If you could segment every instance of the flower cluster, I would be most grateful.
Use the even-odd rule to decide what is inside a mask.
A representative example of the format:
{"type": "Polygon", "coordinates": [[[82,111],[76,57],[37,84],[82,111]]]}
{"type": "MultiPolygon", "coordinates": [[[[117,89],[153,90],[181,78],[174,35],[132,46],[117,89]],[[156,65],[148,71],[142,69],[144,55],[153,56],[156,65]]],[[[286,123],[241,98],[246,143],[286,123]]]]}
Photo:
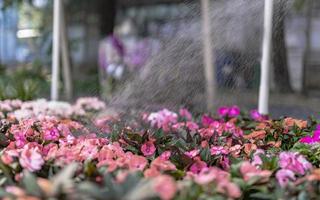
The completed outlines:
{"type": "Polygon", "coordinates": [[[163,200],[178,199],[248,199],[263,195],[275,194],[280,199],[293,199],[302,194],[306,195],[309,200],[320,195],[316,183],[320,182],[320,170],[316,168],[320,163],[320,158],[315,157],[318,153],[308,154],[305,148],[320,152],[317,142],[306,142],[310,138],[316,140],[320,129],[315,121],[309,122],[291,118],[272,120],[251,111],[248,116],[235,106],[219,108],[217,113],[218,117],[206,114],[196,117],[183,108],[176,112],[165,109],[155,112],[142,114],[142,119],[138,117],[123,122],[121,115],[91,115],[106,108],[104,103],[95,98],[83,98],[72,105],[64,102],[50,102],[39,100],[30,102],[8,101],[0,103],[2,113],[0,127],[0,187],[0,198],[35,199],[51,199],[63,197],[67,199],[99,199],[107,197],[111,199],[148,199],[159,198],[163,200]],[[305,137],[314,130],[314,135],[305,137]],[[304,188],[308,188],[308,194],[305,194],[304,188]]]}

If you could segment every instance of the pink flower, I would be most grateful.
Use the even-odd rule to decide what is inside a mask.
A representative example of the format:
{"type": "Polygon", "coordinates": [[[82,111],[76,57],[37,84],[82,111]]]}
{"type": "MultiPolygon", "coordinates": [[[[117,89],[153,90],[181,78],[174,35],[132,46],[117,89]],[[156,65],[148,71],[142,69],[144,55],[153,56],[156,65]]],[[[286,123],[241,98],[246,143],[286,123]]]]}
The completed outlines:
{"type": "Polygon", "coordinates": [[[199,129],[199,133],[201,136],[202,137],[206,139],[210,139],[213,135],[214,133],[214,129],[210,128],[201,128],[203,129],[199,129]]]}
{"type": "Polygon", "coordinates": [[[262,170],[258,169],[247,161],[246,161],[242,163],[240,167],[240,173],[242,174],[244,181],[248,181],[255,177],[260,177],[260,179],[256,182],[263,183],[264,183],[268,181],[272,173],[271,171],[267,170],[262,170]]]}
{"type": "Polygon", "coordinates": [[[161,159],[165,160],[169,160],[169,159],[171,155],[171,151],[164,151],[160,156],[161,159]]]}
{"type": "Polygon", "coordinates": [[[212,156],[213,155],[223,155],[228,154],[228,152],[224,147],[220,146],[212,146],[210,150],[212,156]]]}
{"type": "Polygon", "coordinates": [[[40,170],[43,164],[44,164],[44,160],[42,157],[41,152],[38,146],[33,146],[32,143],[28,143],[30,144],[25,145],[23,149],[22,150],[19,160],[20,163],[22,167],[32,172],[40,170]]]}
{"type": "Polygon", "coordinates": [[[231,117],[238,117],[236,116],[240,115],[240,108],[237,106],[233,106],[229,108],[228,116],[231,117]]]}
{"type": "Polygon", "coordinates": [[[290,171],[292,170],[284,169],[279,170],[276,174],[276,178],[281,187],[283,187],[287,186],[288,182],[290,181],[294,181],[296,179],[295,176],[294,172],[290,171]]]}
{"type": "Polygon", "coordinates": [[[142,152],[144,156],[150,156],[154,154],[156,150],[156,148],[153,142],[151,141],[149,141],[145,143],[141,146],[141,152],[142,152]]]}
{"type": "Polygon", "coordinates": [[[208,127],[210,124],[214,122],[214,119],[213,119],[207,115],[203,115],[201,121],[201,122],[204,127],[208,127]]]}
{"type": "Polygon", "coordinates": [[[19,132],[14,133],[15,143],[16,147],[18,148],[22,148],[27,142],[26,138],[25,137],[24,133],[19,131],[19,132]]]}
{"type": "Polygon", "coordinates": [[[193,120],[192,119],[192,115],[191,114],[187,109],[183,108],[179,110],[179,115],[189,121],[193,120]]]}
{"type": "Polygon", "coordinates": [[[218,114],[222,117],[227,116],[229,112],[229,108],[225,106],[223,106],[218,109],[218,114]]]}
{"type": "Polygon", "coordinates": [[[230,168],[230,161],[228,157],[226,156],[222,156],[220,159],[220,164],[224,170],[229,170],[230,168]]]}
{"type": "Polygon", "coordinates": [[[222,181],[218,183],[217,187],[217,191],[226,195],[232,199],[237,199],[241,197],[241,191],[238,185],[232,182],[228,181],[222,181]]]}
{"type": "Polygon", "coordinates": [[[287,169],[298,174],[302,175],[304,174],[306,170],[310,170],[312,167],[311,163],[310,163],[301,155],[297,153],[291,152],[281,152],[279,156],[279,164],[282,169],[287,169]]]}
{"type": "Polygon", "coordinates": [[[194,179],[195,182],[200,185],[206,185],[214,181],[217,177],[220,171],[219,169],[212,167],[210,168],[204,168],[199,172],[201,173],[195,174],[191,174],[191,175],[194,179]]]}
{"type": "Polygon", "coordinates": [[[160,175],[153,180],[153,187],[154,191],[158,194],[161,199],[162,200],[168,200],[173,199],[177,191],[177,187],[176,183],[172,177],[168,175],[160,175]]]}
{"type": "Polygon", "coordinates": [[[191,172],[196,174],[200,173],[202,169],[207,168],[207,166],[206,162],[199,160],[201,159],[197,159],[196,158],[195,163],[192,164],[190,168],[190,170],[191,172]]]}
{"type": "Polygon", "coordinates": [[[260,149],[259,149],[253,154],[253,158],[251,164],[255,166],[259,166],[263,164],[263,162],[260,156],[261,154],[264,155],[264,151],[260,149]]]}
{"type": "Polygon", "coordinates": [[[54,128],[46,129],[44,132],[44,139],[47,141],[57,141],[59,139],[60,135],[58,129],[57,129],[53,127],[54,128]]]}
{"type": "Polygon", "coordinates": [[[193,158],[197,156],[198,154],[199,156],[200,150],[199,149],[195,149],[187,152],[185,152],[185,156],[186,155],[191,158],[193,158]]]}
{"type": "Polygon", "coordinates": [[[190,131],[194,131],[198,130],[199,126],[194,122],[188,121],[187,123],[186,121],[186,126],[190,131]]]}
{"type": "Polygon", "coordinates": [[[166,109],[163,109],[163,110],[153,113],[152,113],[148,116],[148,120],[151,124],[153,126],[158,128],[162,128],[165,132],[168,132],[170,130],[170,126],[173,124],[177,123],[178,116],[177,114],[166,109]]]}
{"type": "Polygon", "coordinates": [[[132,155],[128,162],[129,162],[129,169],[133,171],[139,170],[141,171],[145,168],[148,163],[149,162],[145,159],[147,158],[141,157],[143,156],[132,155]]]}

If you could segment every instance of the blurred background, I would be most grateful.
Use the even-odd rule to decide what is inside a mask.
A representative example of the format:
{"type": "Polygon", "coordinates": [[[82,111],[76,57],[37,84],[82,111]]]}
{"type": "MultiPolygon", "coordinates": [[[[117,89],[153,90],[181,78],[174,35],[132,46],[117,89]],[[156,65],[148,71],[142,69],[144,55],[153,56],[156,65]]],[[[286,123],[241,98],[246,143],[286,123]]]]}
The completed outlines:
{"type": "MultiPolygon", "coordinates": [[[[65,33],[60,34],[66,39],[67,57],[61,63],[60,88],[60,99],[71,101],[81,96],[99,96],[113,106],[141,108],[176,107],[185,106],[196,111],[206,110],[205,82],[205,73],[203,67],[203,11],[200,6],[201,1],[167,0],[62,0],[62,8],[65,33]],[[69,77],[63,70],[67,65],[71,71],[69,77]],[[66,91],[65,86],[69,81],[72,90],[66,91]]],[[[273,35],[270,108],[273,116],[288,115],[305,118],[310,115],[318,115],[320,103],[320,2],[316,0],[275,0],[274,8],[273,35]]],[[[215,92],[215,105],[238,105],[248,109],[257,108],[262,42],[264,0],[210,0],[209,12],[211,41],[216,93],[215,92]]],[[[0,0],[0,99],[15,99],[29,100],[37,98],[50,98],[53,13],[53,0],[0,0]]]]}

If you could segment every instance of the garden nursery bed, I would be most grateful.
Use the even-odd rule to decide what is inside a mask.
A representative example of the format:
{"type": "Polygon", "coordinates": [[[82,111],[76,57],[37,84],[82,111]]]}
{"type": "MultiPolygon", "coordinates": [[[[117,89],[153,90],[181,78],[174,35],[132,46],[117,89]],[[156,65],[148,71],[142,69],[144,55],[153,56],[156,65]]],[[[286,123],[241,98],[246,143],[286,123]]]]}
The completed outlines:
{"type": "Polygon", "coordinates": [[[106,105],[95,97],[79,98],[74,104],[41,100],[25,102],[17,100],[0,101],[0,115],[1,119],[0,130],[0,199],[38,200],[43,199],[82,199],[139,200],[148,199],[175,200],[212,199],[319,199],[320,193],[320,129],[319,122],[311,117],[307,120],[301,120],[288,117],[273,119],[261,115],[255,110],[248,112],[241,110],[236,106],[218,108],[217,113],[193,115],[185,108],[175,111],[165,109],[155,112],[141,112],[129,117],[122,113],[110,115],[98,113],[106,109],[106,105]]]}

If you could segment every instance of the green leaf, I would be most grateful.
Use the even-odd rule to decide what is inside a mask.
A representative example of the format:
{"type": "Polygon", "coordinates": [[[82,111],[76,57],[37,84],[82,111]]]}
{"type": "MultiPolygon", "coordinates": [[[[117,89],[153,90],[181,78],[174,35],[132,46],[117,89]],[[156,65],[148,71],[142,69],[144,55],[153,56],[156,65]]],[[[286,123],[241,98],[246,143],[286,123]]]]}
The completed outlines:
{"type": "Polygon", "coordinates": [[[36,176],[35,176],[31,173],[27,171],[24,171],[24,173],[22,181],[24,187],[27,193],[32,195],[34,196],[41,197],[42,193],[42,191],[37,182],[36,176]]]}

